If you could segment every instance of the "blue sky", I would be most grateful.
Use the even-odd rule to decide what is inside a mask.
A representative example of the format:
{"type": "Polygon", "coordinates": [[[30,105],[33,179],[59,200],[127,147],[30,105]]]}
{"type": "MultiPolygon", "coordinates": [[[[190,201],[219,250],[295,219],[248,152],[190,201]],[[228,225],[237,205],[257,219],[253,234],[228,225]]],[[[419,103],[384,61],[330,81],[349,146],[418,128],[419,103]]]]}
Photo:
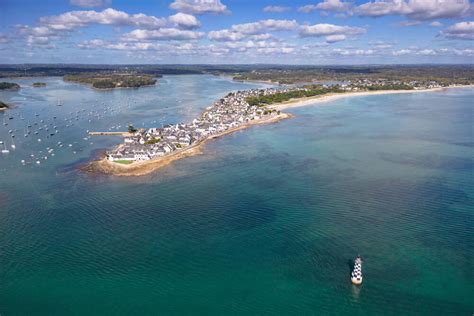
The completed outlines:
{"type": "Polygon", "coordinates": [[[300,0],[291,1],[279,0],[133,0],[0,0],[0,63],[119,63],[124,64],[147,63],[206,63],[337,64],[473,63],[474,59],[474,5],[468,0],[391,0],[359,1],[325,0],[320,1],[300,0]]]}

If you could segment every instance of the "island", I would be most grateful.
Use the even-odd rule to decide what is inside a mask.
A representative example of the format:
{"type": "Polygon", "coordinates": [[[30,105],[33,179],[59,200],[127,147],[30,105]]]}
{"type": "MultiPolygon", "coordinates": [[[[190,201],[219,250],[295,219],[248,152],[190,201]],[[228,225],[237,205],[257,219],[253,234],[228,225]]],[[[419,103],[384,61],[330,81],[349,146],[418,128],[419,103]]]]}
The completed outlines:
{"type": "Polygon", "coordinates": [[[16,90],[20,89],[20,86],[18,84],[9,82],[0,82],[0,90],[16,90]]]}
{"type": "Polygon", "coordinates": [[[31,85],[34,87],[46,87],[47,85],[46,83],[42,82],[36,82],[31,85]]]}
{"type": "Polygon", "coordinates": [[[89,84],[96,89],[104,89],[127,88],[137,88],[143,86],[148,86],[155,85],[156,81],[152,76],[143,74],[131,74],[127,73],[121,74],[115,74],[99,73],[97,74],[91,74],[69,75],[64,76],[63,80],[73,82],[89,84]]]}
{"type": "MultiPolygon", "coordinates": [[[[94,161],[81,168],[85,171],[122,176],[140,176],[156,170],[176,160],[201,153],[200,147],[209,140],[255,125],[273,123],[294,116],[280,111],[284,109],[332,99],[342,96],[347,96],[373,94],[404,93],[435,91],[446,88],[436,81],[421,83],[415,80],[408,82],[381,80],[362,80],[343,84],[325,85],[312,85],[256,89],[231,92],[207,108],[200,116],[189,123],[181,123],[165,126],[161,128],[137,129],[130,125],[127,132],[123,132],[124,142],[114,149],[106,152],[102,159],[94,161]]],[[[90,135],[104,135],[107,133],[91,132],[90,135]]],[[[457,84],[449,87],[458,87],[457,84]]]]}

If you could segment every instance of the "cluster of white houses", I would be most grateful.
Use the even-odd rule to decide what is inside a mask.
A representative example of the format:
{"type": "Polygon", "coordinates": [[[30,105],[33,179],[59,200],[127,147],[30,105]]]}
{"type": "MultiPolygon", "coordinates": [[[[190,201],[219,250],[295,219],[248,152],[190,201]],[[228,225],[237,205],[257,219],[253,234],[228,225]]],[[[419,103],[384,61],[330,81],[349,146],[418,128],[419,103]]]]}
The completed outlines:
{"type": "Polygon", "coordinates": [[[350,80],[340,85],[340,88],[345,91],[364,91],[371,87],[375,86],[382,87],[404,86],[412,88],[415,90],[422,89],[429,89],[442,87],[442,85],[435,81],[422,81],[414,80],[406,82],[399,80],[377,79],[361,79],[357,80],[350,80]]]}
{"type": "Polygon", "coordinates": [[[296,88],[280,89],[267,88],[269,89],[256,89],[234,92],[230,93],[206,109],[199,118],[195,119],[189,124],[182,123],[174,125],[168,125],[162,128],[141,129],[130,136],[125,138],[123,144],[114,150],[106,153],[109,161],[138,161],[149,160],[167,155],[177,150],[185,148],[197,143],[211,136],[239,126],[247,123],[253,120],[259,120],[268,118],[277,115],[277,111],[249,105],[245,98],[255,96],[273,94],[279,92],[286,92],[296,88]]]}

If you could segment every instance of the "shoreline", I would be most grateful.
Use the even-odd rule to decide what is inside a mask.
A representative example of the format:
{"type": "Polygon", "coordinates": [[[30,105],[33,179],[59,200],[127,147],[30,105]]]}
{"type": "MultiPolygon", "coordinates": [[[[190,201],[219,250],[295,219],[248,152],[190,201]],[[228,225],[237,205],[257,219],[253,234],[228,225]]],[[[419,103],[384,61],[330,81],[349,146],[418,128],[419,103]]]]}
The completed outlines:
{"type": "MultiPolygon", "coordinates": [[[[276,116],[263,120],[251,121],[245,124],[222,132],[211,136],[195,144],[165,156],[150,160],[135,162],[128,164],[122,164],[110,161],[105,157],[88,163],[87,165],[80,167],[81,170],[90,173],[96,173],[108,175],[123,176],[142,176],[153,172],[173,162],[173,161],[203,153],[201,148],[209,141],[234,132],[248,128],[254,125],[259,125],[275,123],[281,120],[294,117],[294,114],[282,112],[276,116]]],[[[429,89],[409,90],[391,90],[367,91],[340,93],[335,93],[312,97],[295,99],[280,103],[268,105],[267,108],[279,111],[286,109],[311,105],[335,100],[348,97],[361,96],[391,94],[398,94],[417,93],[441,91],[454,88],[474,88],[474,85],[461,85],[457,86],[443,87],[429,89]]],[[[121,143],[118,147],[122,146],[121,143]]]]}
{"type": "Polygon", "coordinates": [[[389,90],[367,91],[350,92],[342,93],[334,93],[311,97],[305,98],[301,98],[289,100],[281,103],[277,103],[268,105],[268,108],[282,111],[280,110],[305,106],[332,101],[344,98],[358,96],[380,95],[387,94],[406,94],[415,93],[436,92],[443,91],[448,89],[461,88],[474,88],[474,85],[457,85],[459,86],[442,87],[429,89],[409,90],[389,90]]]}
{"type": "Polygon", "coordinates": [[[287,113],[280,113],[279,115],[263,120],[251,121],[243,125],[229,129],[220,133],[211,136],[195,144],[165,156],[150,160],[136,162],[129,164],[121,164],[110,161],[105,157],[99,160],[95,160],[80,168],[80,170],[90,173],[95,173],[118,176],[142,176],[153,172],[171,163],[176,160],[200,154],[202,153],[202,147],[209,141],[237,131],[245,129],[255,125],[259,125],[275,123],[284,119],[292,118],[294,115],[287,113]]]}

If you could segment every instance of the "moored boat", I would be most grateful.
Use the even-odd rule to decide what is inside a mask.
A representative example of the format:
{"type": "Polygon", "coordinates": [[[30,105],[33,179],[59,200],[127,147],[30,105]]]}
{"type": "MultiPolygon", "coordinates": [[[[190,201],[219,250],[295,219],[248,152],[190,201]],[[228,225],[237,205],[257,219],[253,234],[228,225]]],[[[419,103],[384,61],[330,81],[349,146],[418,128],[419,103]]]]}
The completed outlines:
{"type": "Polygon", "coordinates": [[[362,274],[362,269],[361,271],[362,265],[362,260],[360,256],[361,255],[358,255],[355,260],[354,266],[353,270],[351,274],[351,279],[352,283],[356,285],[360,285],[361,284],[363,279],[362,274]]]}

